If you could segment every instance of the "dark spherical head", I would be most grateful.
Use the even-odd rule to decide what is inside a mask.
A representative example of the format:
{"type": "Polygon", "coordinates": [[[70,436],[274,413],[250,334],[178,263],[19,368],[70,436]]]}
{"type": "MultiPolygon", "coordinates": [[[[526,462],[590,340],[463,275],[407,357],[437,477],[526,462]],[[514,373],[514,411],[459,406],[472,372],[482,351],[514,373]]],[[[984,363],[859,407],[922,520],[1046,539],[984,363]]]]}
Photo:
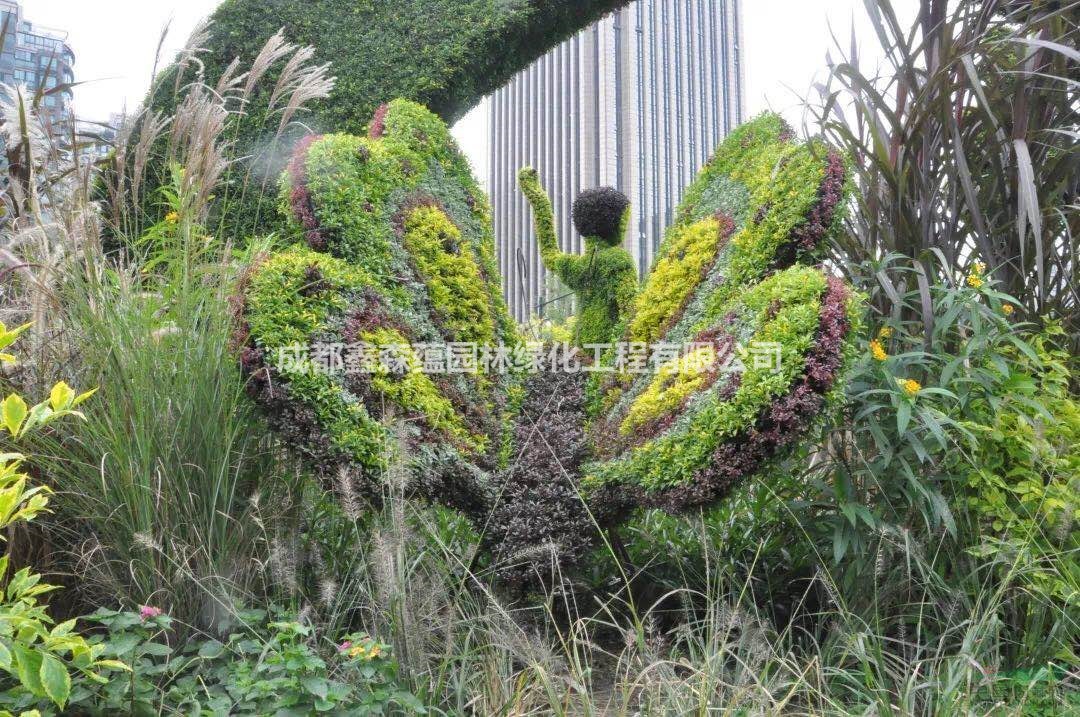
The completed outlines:
{"type": "Polygon", "coordinates": [[[600,187],[582,191],[575,200],[572,211],[574,226],[583,237],[599,237],[605,244],[614,245],[620,244],[623,238],[620,231],[624,214],[630,205],[628,198],[621,192],[611,187],[600,187]]]}

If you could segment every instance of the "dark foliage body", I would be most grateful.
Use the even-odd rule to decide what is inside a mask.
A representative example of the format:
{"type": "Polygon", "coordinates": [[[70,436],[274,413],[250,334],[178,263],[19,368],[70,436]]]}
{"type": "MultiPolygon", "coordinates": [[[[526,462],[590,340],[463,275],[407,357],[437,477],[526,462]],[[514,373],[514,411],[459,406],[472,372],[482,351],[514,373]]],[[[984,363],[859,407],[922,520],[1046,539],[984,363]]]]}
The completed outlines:
{"type": "Polygon", "coordinates": [[[583,374],[570,374],[547,371],[532,375],[525,383],[525,399],[515,422],[513,438],[516,452],[511,466],[495,487],[494,505],[484,528],[485,539],[500,576],[507,584],[518,588],[540,584],[552,586],[565,577],[564,568],[581,560],[594,541],[596,526],[577,487],[577,478],[581,463],[588,454],[587,436],[582,429],[585,419],[585,382],[583,374]]]}

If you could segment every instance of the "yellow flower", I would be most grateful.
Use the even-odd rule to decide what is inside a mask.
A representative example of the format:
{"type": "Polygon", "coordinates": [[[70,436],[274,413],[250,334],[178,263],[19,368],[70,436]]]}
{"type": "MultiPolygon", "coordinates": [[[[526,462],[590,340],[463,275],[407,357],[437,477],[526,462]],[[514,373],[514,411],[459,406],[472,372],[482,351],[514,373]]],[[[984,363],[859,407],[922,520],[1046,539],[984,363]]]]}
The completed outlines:
{"type": "Polygon", "coordinates": [[[893,329],[888,326],[882,326],[878,333],[878,339],[886,339],[891,337],[893,333],[893,329]]]}
{"type": "Polygon", "coordinates": [[[913,379],[902,379],[897,381],[902,388],[909,396],[913,397],[918,394],[922,387],[921,387],[920,383],[913,379]]]}
{"type": "Polygon", "coordinates": [[[879,341],[875,339],[870,342],[870,348],[872,357],[879,362],[885,361],[888,357],[888,355],[879,341]]]}
{"type": "Polygon", "coordinates": [[[179,218],[179,214],[175,211],[171,211],[164,218],[166,223],[174,224],[178,222],[179,218]]]}
{"type": "Polygon", "coordinates": [[[354,645],[345,652],[350,658],[355,659],[359,658],[368,661],[375,659],[381,655],[381,646],[377,644],[368,644],[365,641],[365,644],[354,645]]]}
{"type": "Polygon", "coordinates": [[[1007,303],[1003,304],[1001,309],[1003,313],[1007,316],[1011,316],[1014,311],[1013,305],[1007,303]]]}
{"type": "Polygon", "coordinates": [[[979,289],[983,284],[983,279],[978,275],[972,272],[967,278],[967,284],[973,288],[979,289]]]}
{"type": "Polygon", "coordinates": [[[973,265],[973,274],[982,274],[985,270],[985,264],[980,261],[975,261],[973,265]]]}

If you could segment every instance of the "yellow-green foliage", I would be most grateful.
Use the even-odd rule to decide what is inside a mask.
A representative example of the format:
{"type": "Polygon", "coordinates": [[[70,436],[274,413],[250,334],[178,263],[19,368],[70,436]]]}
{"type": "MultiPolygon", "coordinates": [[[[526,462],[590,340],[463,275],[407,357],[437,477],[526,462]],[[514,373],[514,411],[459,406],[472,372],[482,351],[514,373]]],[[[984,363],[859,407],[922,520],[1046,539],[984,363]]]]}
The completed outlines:
{"type": "MultiPolygon", "coordinates": [[[[12,572],[10,563],[11,551],[4,544],[12,531],[50,511],[48,507],[51,490],[45,485],[30,486],[30,477],[20,470],[26,456],[5,449],[0,455],[0,545],[4,545],[0,561],[0,668],[9,694],[19,698],[19,691],[40,699],[47,699],[63,711],[72,693],[72,673],[103,683],[108,680],[99,672],[131,669],[115,659],[102,659],[106,646],[90,643],[75,630],[76,622],[74,618],[60,624],[55,623],[40,597],[60,588],[46,583],[26,565],[12,572]]],[[[0,445],[4,449],[17,448],[28,435],[67,417],[85,418],[77,407],[94,394],[94,390],[79,394],[64,382],[58,382],[52,389],[48,398],[30,407],[19,393],[10,393],[0,405],[0,445]]],[[[30,325],[9,329],[0,321],[0,366],[15,362],[15,356],[4,352],[30,325]]],[[[35,709],[21,714],[39,714],[35,709]]]]}
{"type": "Polygon", "coordinates": [[[282,375],[288,382],[288,390],[291,396],[313,410],[320,425],[333,446],[358,464],[370,469],[379,470],[386,468],[392,442],[388,429],[367,411],[364,405],[343,393],[341,385],[328,374],[319,372],[286,370],[282,375]]]}
{"type": "MultiPolygon", "coordinates": [[[[366,272],[343,261],[299,245],[295,245],[268,258],[252,273],[246,293],[246,317],[251,337],[266,353],[268,363],[276,368],[279,349],[295,346],[307,348],[311,339],[325,328],[330,317],[339,316],[365,288],[375,286],[375,281],[366,272]]],[[[287,390],[311,409],[323,427],[331,444],[363,465],[375,468],[383,468],[389,433],[371,417],[363,404],[346,397],[333,376],[283,361],[282,379],[287,382],[287,390]]]]}
{"type": "Polygon", "coordinates": [[[491,310],[481,274],[471,246],[463,245],[461,232],[439,207],[429,205],[416,208],[405,219],[404,242],[426,284],[434,309],[441,316],[450,335],[456,341],[489,345],[493,342],[495,332],[491,310]]]}
{"type": "Polygon", "coordinates": [[[347,308],[350,296],[367,287],[376,286],[375,280],[364,270],[323,253],[311,250],[301,245],[294,245],[269,257],[252,272],[245,296],[247,321],[251,335],[261,347],[270,351],[298,344],[306,347],[314,333],[324,325],[329,314],[347,308]],[[317,270],[321,285],[318,291],[312,291],[312,270],[317,270]]]}
{"type": "Polygon", "coordinates": [[[1033,358],[1017,352],[1015,367],[1009,379],[1009,392],[997,403],[981,402],[976,407],[982,419],[964,423],[978,438],[975,456],[953,456],[950,461],[966,472],[967,503],[980,520],[983,543],[975,550],[988,554],[1002,554],[1006,566],[1020,557],[1029,563],[1014,575],[1028,591],[1043,598],[1075,605],[1080,569],[1080,502],[1080,403],[1069,389],[1071,375],[1068,364],[1075,359],[1056,345],[1067,339],[1064,330],[1053,323],[1031,338],[1033,358]],[[1065,557],[1057,567],[1046,566],[1032,556],[1058,554],[1065,557]],[[1035,406],[1044,408],[1054,420],[1048,420],[1035,406]]]}
{"type": "Polygon", "coordinates": [[[688,419],[654,440],[638,446],[626,457],[593,466],[583,485],[590,490],[609,483],[632,483],[650,491],[686,484],[692,480],[695,472],[705,465],[718,444],[750,426],[770,400],[784,393],[801,372],[806,352],[813,342],[819,322],[820,301],[826,287],[826,278],[819,269],[803,266],[795,266],[771,276],[751,288],[725,308],[738,316],[738,335],[748,336],[750,341],[778,343],[782,351],[779,371],[750,363],[743,373],[740,385],[731,400],[724,400],[715,392],[703,397],[701,403],[688,419]]]}
{"type": "Polygon", "coordinates": [[[620,428],[621,433],[630,434],[638,427],[672,412],[708,381],[710,369],[715,369],[718,357],[714,346],[710,344],[692,350],[660,366],[648,387],[636,398],[620,428]]]}
{"type": "Polygon", "coordinates": [[[709,217],[693,223],[676,227],[669,233],[667,249],[657,262],[649,279],[634,302],[633,318],[630,324],[630,337],[632,341],[654,341],[659,339],[662,332],[697,286],[703,273],[714,261],[721,238],[721,223],[716,217],[709,217]]]}
{"type": "Polygon", "coordinates": [[[669,229],[658,255],[657,262],[634,306],[630,335],[635,340],[656,340],[682,317],[681,311],[696,293],[709,272],[711,283],[696,300],[682,333],[702,331],[722,315],[722,308],[729,300],[768,273],[785,243],[792,240],[792,230],[806,221],[811,208],[817,204],[828,161],[827,148],[819,141],[795,142],[779,115],[765,114],[739,127],[727,138],[688,189],[674,225],[669,229]],[[701,224],[720,213],[729,217],[736,229],[729,241],[718,247],[719,232],[709,233],[709,224],[701,224]]]}
{"type": "Polygon", "coordinates": [[[388,352],[387,360],[376,362],[371,375],[372,386],[385,398],[402,409],[421,417],[432,429],[445,432],[463,447],[472,452],[483,450],[486,439],[482,436],[469,434],[451,403],[423,371],[420,359],[401,333],[393,329],[382,327],[370,331],[362,332],[358,338],[382,352],[388,352]],[[402,371],[394,370],[400,366],[402,371]]]}
{"type": "Polygon", "coordinates": [[[751,196],[750,206],[753,211],[765,210],[763,217],[748,217],[746,224],[730,239],[733,249],[725,281],[707,301],[704,316],[698,326],[703,326],[722,314],[724,304],[750,282],[762,276],[775,260],[778,251],[796,226],[804,222],[810,209],[818,201],[818,192],[825,175],[826,147],[819,141],[811,141],[804,144],[771,145],[756,158],[754,164],[733,171],[732,177],[746,184],[751,196]]]}

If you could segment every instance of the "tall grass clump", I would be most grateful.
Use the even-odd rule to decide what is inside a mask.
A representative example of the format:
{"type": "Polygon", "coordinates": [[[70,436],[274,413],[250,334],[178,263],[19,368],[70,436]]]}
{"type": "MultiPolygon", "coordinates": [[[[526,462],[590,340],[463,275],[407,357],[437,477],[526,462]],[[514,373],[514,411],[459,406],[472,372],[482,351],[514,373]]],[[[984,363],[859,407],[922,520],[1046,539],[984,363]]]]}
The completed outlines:
{"type": "Polygon", "coordinates": [[[882,312],[915,312],[931,328],[928,286],[936,279],[953,282],[978,260],[1030,320],[1055,317],[1065,323],[1073,352],[1078,348],[1080,221],[1076,203],[1080,182],[1075,166],[1080,112],[1076,87],[1078,24],[1076,2],[1021,3],[998,0],[952,3],[941,0],[920,0],[914,25],[902,27],[892,0],[876,0],[865,5],[883,58],[879,72],[867,68],[854,41],[849,48],[840,44],[818,98],[808,105],[813,128],[856,161],[858,211],[849,213],[848,231],[835,248],[841,265],[880,261],[890,254],[903,255],[915,273],[900,278],[881,271],[871,299],[882,312]],[[898,302],[901,278],[923,289],[917,305],[905,308],[898,302]]]}
{"type": "MultiPolygon", "coordinates": [[[[7,197],[21,208],[10,225],[8,312],[32,319],[41,339],[33,345],[51,346],[42,374],[57,366],[94,385],[110,399],[100,403],[95,420],[42,448],[42,469],[58,493],[47,540],[55,550],[53,568],[73,574],[80,598],[71,608],[162,603],[185,625],[207,628],[238,604],[263,598],[272,587],[261,579],[269,548],[255,510],[259,500],[287,502],[292,474],[247,399],[233,350],[234,325],[229,298],[245,257],[233,245],[248,238],[218,236],[206,226],[212,211],[227,212],[230,190],[248,180],[236,172],[232,138],[236,116],[251,110],[248,99],[273,64],[285,64],[275,102],[266,112],[277,117],[282,131],[295,122],[306,101],[325,94],[333,83],[324,66],[310,66],[310,50],[285,42],[278,33],[246,72],[236,63],[211,87],[200,80],[174,86],[176,112],[170,116],[142,108],[122,123],[113,152],[95,168],[77,172],[79,156],[45,150],[50,144],[27,99],[25,107],[5,109],[5,129],[32,139],[25,150],[38,174],[7,197]],[[150,222],[142,207],[152,206],[160,221],[150,222]]],[[[203,31],[198,28],[175,62],[198,68],[203,31]]],[[[27,365],[16,381],[35,379],[27,365]]]]}
{"type": "Polygon", "coordinates": [[[65,520],[56,524],[64,544],[71,546],[80,589],[91,604],[160,604],[191,624],[211,625],[220,611],[258,591],[259,556],[266,553],[258,523],[253,520],[252,498],[282,473],[265,429],[248,402],[230,345],[231,321],[221,288],[163,293],[148,292],[143,278],[113,271],[68,284],[66,320],[80,328],[73,347],[77,353],[81,375],[110,399],[99,404],[94,417],[48,453],[63,457],[44,465],[58,489],[57,505],[65,520]]]}

